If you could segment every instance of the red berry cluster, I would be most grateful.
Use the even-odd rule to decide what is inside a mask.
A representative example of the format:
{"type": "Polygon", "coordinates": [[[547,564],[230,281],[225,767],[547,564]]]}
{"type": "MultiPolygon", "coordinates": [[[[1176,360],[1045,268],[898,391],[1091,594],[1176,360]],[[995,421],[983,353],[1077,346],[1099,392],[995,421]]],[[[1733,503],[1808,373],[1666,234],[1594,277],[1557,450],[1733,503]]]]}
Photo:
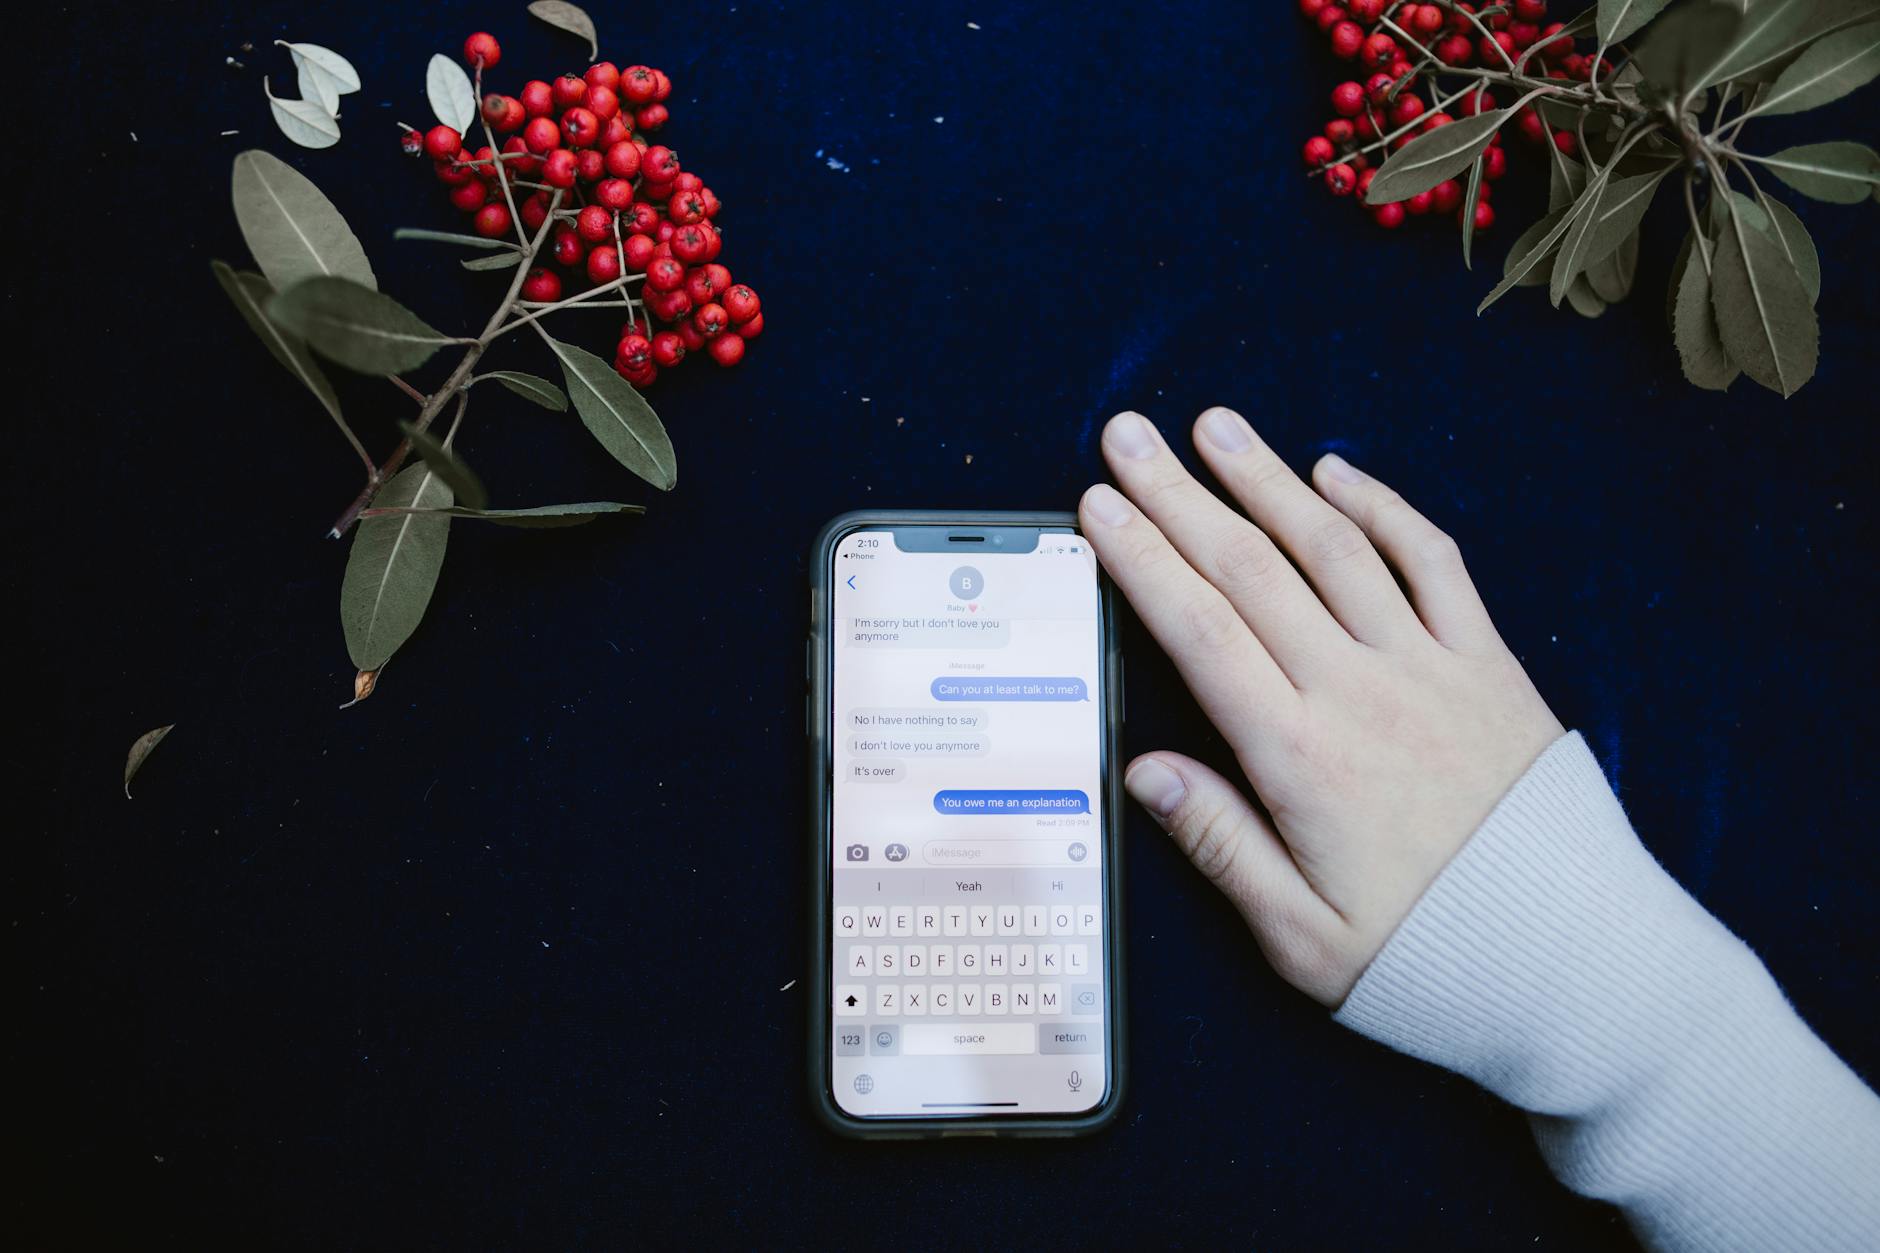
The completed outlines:
{"type": "MultiPolygon", "coordinates": [[[[627,273],[645,273],[642,305],[663,327],[631,320],[621,330],[614,365],[635,387],[645,387],[691,352],[706,350],[719,365],[735,365],[764,326],[758,295],[717,262],[723,241],[714,223],[721,202],[694,172],[683,171],[674,151],[645,138],[667,124],[672,81],[659,69],[599,62],[580,75],[526,83],[518,96],[487,94],[482,101],[482,117],[502,140],[501,157],[486,145],[471,151],[458,131],[442,124],[406,141],[407,148],[432,158],[437,177],[480,236],[499,239],[514,229],[501,180],[509,180],[522,226],[532,237],[547,222],[554,193],[531,182],[562,191],[563,207],[574,215],[552,226],[547,247],[555,267],[535,267],[524,278],[521,295],[530,302],[561,300],[565,286],[607,284],[627,273]]],[[[491,34],[478,32],[464,42],[464,59],[480,73],[498,65],[502,50],[491,34]]]]}
{"type": "MultiPolygon", "coordinates": [[[[1337,84],[1330,96],[1334,116],[1302,146],[1307,167],[1319,173],[1333,196],[1355,196],[1381,228],[1396,229],[1410,216],[1453,215],[1459,223],[1465,190],[1454,178],[1400,202],[1364,206],[1364,197],[1376,172],[1363,149],[1389,134],[1391,151],[1455,119],[1450,113],[1433,110],[1417,92],[1421,77],[1417,66],[1437,62],[1436,72],[1468,70],[1472,65],[1499,71],[1531,49],[1528,73],[1545,64],[1547,78],[1586,79],[1597,69],[1602,77],[1611,71],[1610,63],[1579,54],[1559,22],[1544,24],[1548,0],[1515,0],[1479,21],[1490,32],[1485,37],[1471,19],[1478,7],[1464,0],[1425,4],[1372,0],[1297,0],[1302,15],[1328,36],[1335,57],[1360,62],[1366,77],[1337,84]],[[1386,18],[1410,41],[1408,46],[1382,24],[1386,18]]],[[[1492,186],[1507,170],[1507,157],[1497,133],[1484,154],[1483,179],[1475,209],[1475,230],[1493,226],[1492,186]]],[[[1529,105],[1516,115],[1516,130],[1536,145],[1549,137],[1544,119],[1529,105]]],[[[1493,94],[1485,90],[1468,92],[1455,103],[1456,113],[1465,117],[1498,107],[1493,94]]],[[[1553,133],[1551,140],[1570,156],[1575,150],[1575,135],[1565,130],[1553,133]]]]}

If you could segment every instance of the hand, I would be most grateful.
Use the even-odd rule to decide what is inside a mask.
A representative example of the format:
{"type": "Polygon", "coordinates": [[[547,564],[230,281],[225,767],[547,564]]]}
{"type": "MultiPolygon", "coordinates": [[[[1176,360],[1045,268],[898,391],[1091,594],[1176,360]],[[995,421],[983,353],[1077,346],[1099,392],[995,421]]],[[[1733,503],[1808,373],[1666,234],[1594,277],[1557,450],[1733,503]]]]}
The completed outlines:
{"type": "Polygon", "coordinates": [[[1131,762],[1124,784],[1238,908],[1281,977],[1328,1006],[1338,1006],[1420,896],[1517,779],[1563,730],[1493,627],[1452,540],[1383,485],[1329,454],[1313,467],[1314,492],[1233,411],[1214,407],[1195,423],[1195,443],[1203,459],[1252,522],[1193,480],[1145,417],[1125,412],[1107,423],[1101,446],[1122,491],[1094,485],[1080,503],[1082,527],[1106,569],[1174,662],[1203,710],[1230,744],[1260,803],[1252,804],[1234,783],[1185,755],[1159,750],[1131,762]]]}

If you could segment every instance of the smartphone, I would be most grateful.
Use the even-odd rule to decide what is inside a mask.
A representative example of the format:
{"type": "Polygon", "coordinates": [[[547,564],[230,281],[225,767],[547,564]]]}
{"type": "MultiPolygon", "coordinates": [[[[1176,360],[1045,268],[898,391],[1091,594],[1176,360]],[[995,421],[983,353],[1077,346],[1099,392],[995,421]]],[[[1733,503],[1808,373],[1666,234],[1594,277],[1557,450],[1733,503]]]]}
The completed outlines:
{"type": "Polygon", "coordinates": [[[810,1075],[814,1107],[832,1129],[862,1137],[1073,1135],[1097,1130],[1118,1113],[1124,1080],[1116,739],[1123,712],[1110,589],[1072,514],[892,511],[842,514],[826,526],[815,544],[807,667],[813,885],[810,1075]]]}

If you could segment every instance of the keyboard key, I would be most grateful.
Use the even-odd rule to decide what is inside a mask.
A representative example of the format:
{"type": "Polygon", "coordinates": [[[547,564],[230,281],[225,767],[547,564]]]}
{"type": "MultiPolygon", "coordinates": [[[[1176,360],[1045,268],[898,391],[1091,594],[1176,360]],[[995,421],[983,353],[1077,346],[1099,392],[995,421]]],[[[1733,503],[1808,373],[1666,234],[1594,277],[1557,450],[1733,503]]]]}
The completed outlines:
{"type": "Polygon", "coordinates": [[[913,933],[913,910],[911,906],[894,906],[889,908],[889,935],[896,937],[910,937],[913,933]]]}
{"type": "Polygon", "coordinates": [[[1006,945],[987,945],[985,951],[985,972],[988,977],[1003,977],[1009,973],[1009,951],[1006,945]]]}
{"type": "Polygon", "coordinates": [[[908,945],[903,947],[901,962],[903,976],[910,979],[925,978],[928,974],[926,945],[908,945]]]}
{"type": "Polygon", "coordinates": [[[848,949],[848,955],[845,972],[848,976],[857,978],[868,977],[873,974],[873,947],[866,945],[851,945],[848,949]]]}
{"type": "Polygon", "coordinates": [[[1038,1014],[1048,1016],[1062,1015],[1065,1011],[1065,1000],[1062,985],[1055,983],[1043,983],[1038,986],[1038,1014]]]}
{"type": "Polygon", "coordinates": [[[962,906],[948,906],[941,911],[943,932],[946,936],[961,936],[966,934],[967,908],[962,906]]]}
{"type": "Polygon", "coordinates": [[[1016,983],[1011,986],[1011,1014],[1018,1016],[1028,1016],[1036,1013],[1036,999],[1037,991],[1035,985],[1024,983],[1016,983]]]}
{"type": "Polygon", "coordinates": [[[898,985],[882,984],[875,988],[874,1013],[880,1017],[894,1017],[900,1015],[901,1009],[898,985]]]}
{"type": "Polygon", "coordinates": [[[1025,906],[1023,913],[1023,933],[1028,936],[1041,936],[1047,934],[1047,907],[1040,906],[1025,906]]]}
{"type": "Polygon", "coordinates": [[[1074,933],[1076,924],[1075,912],[1072,907],[1065,905],[1052,905],[1050,909],[1050,920],[1049,925],[1051,934],[1060,936],[1074,933]]]}
{"type": "Polygon", "coordinates": [[[856,906],[846,905],[836,907],[835,920],[835,935],[839,937],[851,937],[858,934],[859,926],[859,912],[856,906]]]}
{"type": "Polygon", "coordinates": [[[1100,1030],[1096,1025],[1083,1026],[1051,1024],[1043,1026],[1038,1033],[1039,1052],[1047,1054],[1072,1054],[1101,1052],[1100,1030]]]}
{"type": "Polygon", "coordinates": [[[861,985],[836,985],[833,996],[836,1015],[840,1017],[859,1017],[867,1012],[868,1007],[866,986],[861,985]]]}
{"type": "Polygon", "coordinates": [[[1069,1010],[1074,1015],[1096,1015],[1102,1011],[1102,995],[1100,985],[1096,983],[1081,983],[1071,985],[1069,1010]]]}
{"type": "Polygon", "coordinates": [[[902,972],[900,962],[900,948],[895,945],[882,945],[877,947],[875,961],[877,975],[883,977],[898,977],[902,972]]]}
{"type": "Polygon", "coordinates": [[[1083,943],[1066,945],[1064,953],[1065,965],[1065,973],[1072,976],[1082,976],[1090,974],[1088,946],[1083,943]]]}
{"type": "Polygon", "coordinates": [[[954,986],[946,984],[935,984],[929,990],[929,996],[933,1016],[950,1016],[956,1012],[956,1000],[954,986]]]}
{"type": "Polygon", "coordinates": [[[1011,946],[1011,973],[1016,977],[1028,977],[1036,974],[1036,953],[1033,945],[1026,944],[1011,946]]]}
{"type": "Polygon", "coordinates": [[[865,1053],[866,1039],[864,1028],[858,1025],[845,1025],[836,1027],[836,1042],[835,1051],[837,1056],[859,1056],[865,1053]]]}
{"type": "Polygon", "coordinates": [[[878,937],[886,934],[887,910],[880,906],[868,906],[861,909],[862,931],[863,936],[878,937]]]}
{"type": "Polygon", "coordinates": [[[995,911],[997,934],[1004,936],[1016,935],[1020,933],[1021,909],[1015,905],[997,907],[995,911]]]}
{"type": "Polygon", "coordinates": [[[1064,972],[1062,951],[1064,947],[1056,943],[1039,946],[1039,970],[1045,976],[1058,976],[1064,972]]]}
{"type": "Polygon", "coordinates": [[[940,935],[940,910],[933,906],[921,906],[916,909],[915,929],[917,934],[924,937],[940,935]]]}
{"type": "Polygon", "coordinates": [[[974,936],[988,936],[993,934],[993,925],[994,909],[989,906],[973,906],[968,908],[970,933],[974,936]]]}
{"type": "Polygon", "coordinates": [[[927,987],[923,984],[906,984],[901,987],[902,1015],[907,1016],[926,1016],[929,1004],[927,987]]]}
{"type": "Polygon", "coordinates": [[[983,1011],[983,988],[976,984],[960,984],[957,991],[957,1012],[963,1016],[975,1016],[983,1011]]]}
{"type": "Polygon", "coordinates": [[[1100,933],[1100,915],[1096,905],[1083,905],[1078,908],[1077,915],[1077,934],[1085,936],[1093,936],[1100,933]]]}
{"type": "Polygon", "coordinates": [[[1010,1003],[1010,990],[1007,984],[986,984],[984,991],[984,1008],[988,1015],[1004,1015],[1009,1013],[1010,1003]]]}
{"type": "Polygon", "coordinates": [[[1036,1053],[1036,1027],[1030,1023],[970,1024],[910,1024],[903,1029],[902,1046],[904,1055],[1015,1055],[1036,1053]]]}
{"type": "Polygon", "coordinates": [[[933,945],[930,951],[931,974],[937,978],[951,978],[954,973],[954,948],[950,945],[933,945]]]}
{"type": "Polygon", "coordinates": [[[958,950],[958,958],[957,969],[962,977],[975,978],[982,976],[984,971],[981,945],[961,945],[958,950]]]}
{"type": "Polygon", "coordinates": [[[867,1029],[867,1044],[869,1053],[876,1056],[891,1056],[898,1055],[900,1042],[901,1028],[893,1024],[878,1024],[867,1029]]]}

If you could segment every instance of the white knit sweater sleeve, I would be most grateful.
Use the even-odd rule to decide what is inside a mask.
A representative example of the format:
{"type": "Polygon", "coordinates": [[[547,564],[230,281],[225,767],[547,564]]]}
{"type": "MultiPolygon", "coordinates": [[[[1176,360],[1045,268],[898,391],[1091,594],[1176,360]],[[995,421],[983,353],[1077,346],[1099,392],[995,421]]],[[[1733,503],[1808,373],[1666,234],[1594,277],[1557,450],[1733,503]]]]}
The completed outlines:
{"type": "Polygon", "coordinates": [[[1756,955],[1686,893],[1641,845],[1582,738],[1575,732],[1555,742],[1519,781],[1421,899],[1354,988],[1336,1019],[1386,1045],[1466,1075],[1527,1112],[1546,1162],[1567,1187],[1620,1206],[1643,1242],[1660,1249],[1880,1250],[1880,1099],[1802,1023],[1756,955]]]}

